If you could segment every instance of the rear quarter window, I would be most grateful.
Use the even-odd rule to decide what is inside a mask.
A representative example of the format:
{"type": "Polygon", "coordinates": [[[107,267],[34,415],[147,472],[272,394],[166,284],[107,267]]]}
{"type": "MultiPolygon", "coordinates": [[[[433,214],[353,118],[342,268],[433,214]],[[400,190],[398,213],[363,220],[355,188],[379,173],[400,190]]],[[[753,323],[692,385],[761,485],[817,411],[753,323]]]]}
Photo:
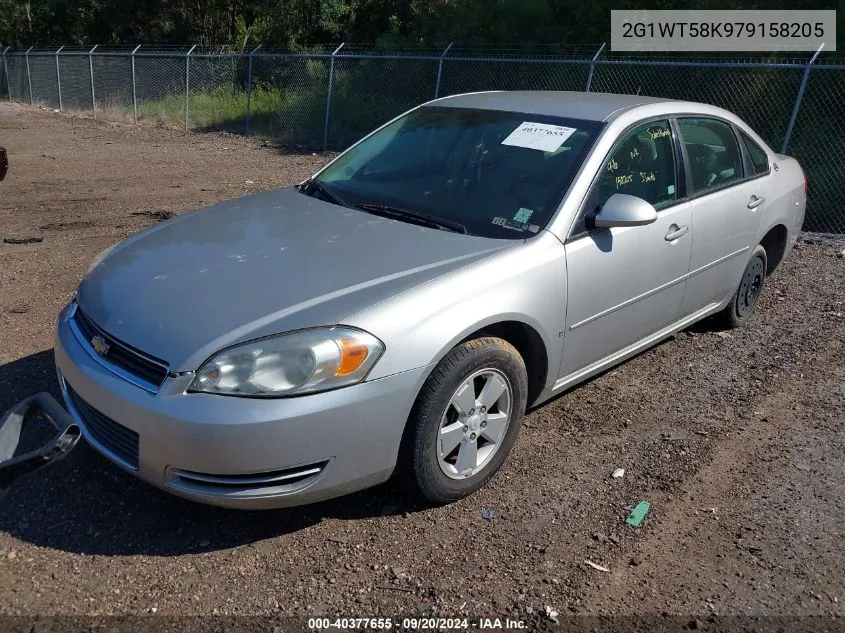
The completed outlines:
{"type": "Polygon", "coordinates": [[[750,158],[754,171],[755,175],[760,175],[768,173],[770,171],[768,155],[761,147],[743,132],[740,131],[741,138],[750,158]]]}

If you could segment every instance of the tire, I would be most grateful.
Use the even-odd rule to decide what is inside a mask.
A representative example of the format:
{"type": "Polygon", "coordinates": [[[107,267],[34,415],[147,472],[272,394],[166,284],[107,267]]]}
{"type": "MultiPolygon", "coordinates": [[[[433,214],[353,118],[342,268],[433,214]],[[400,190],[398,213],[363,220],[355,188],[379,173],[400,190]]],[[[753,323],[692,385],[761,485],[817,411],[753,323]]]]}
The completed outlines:
{"type": "Polygon", "coordinates": [[[765,249],[759,244],[753,251],[737,288],[729,303],[719,315],[719,320],[724,327],[730,329],[736,328],[744,324],[752,315],[755,309],[766,278],[767,256],[765,249]]]}
{"type": "Polygon", "coordinates": [[[515,441],[526,408],[527,392],[527,372],[523,359],[514,347],[505,340],[494,337],[482,337],[465,342],[452,349],[437,365],[422,388],[409,418],[400,458],[400,479],[406,490],[432,504],[446,504],[467,496],[484,486],[503,464],[515,441]],[[502,393],[493,400],[500,388],[502,393]]]}

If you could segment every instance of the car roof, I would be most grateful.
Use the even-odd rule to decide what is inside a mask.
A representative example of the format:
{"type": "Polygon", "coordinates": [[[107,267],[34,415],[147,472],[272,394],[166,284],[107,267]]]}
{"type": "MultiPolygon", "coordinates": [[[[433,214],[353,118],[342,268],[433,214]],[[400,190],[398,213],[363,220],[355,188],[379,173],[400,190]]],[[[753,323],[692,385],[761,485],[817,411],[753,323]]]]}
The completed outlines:
{"type": "Polygon", "coordinates": [[[432,101],[425,104],[447,107],[496,110],[562,117],[596,121],[608,121],[624,111],[641,106],[670,103],[683,104],[688,107],[693,104],[674,100],[647,96],[604,93],[562,91],[489,91],[454,95],[432,101]]]}

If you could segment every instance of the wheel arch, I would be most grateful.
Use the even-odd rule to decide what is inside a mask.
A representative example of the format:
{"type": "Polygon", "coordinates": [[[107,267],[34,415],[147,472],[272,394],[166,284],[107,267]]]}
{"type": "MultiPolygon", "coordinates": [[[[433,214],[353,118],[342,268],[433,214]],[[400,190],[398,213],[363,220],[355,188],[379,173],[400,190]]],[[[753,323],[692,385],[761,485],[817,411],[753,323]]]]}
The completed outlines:
{"type": "Polygon", "coordinates": [[[511,344],[520,354],[525,362],[528,380],[528,389],[527,406],[532,406],[544,391],[550,376],[554,371],[552,366],[555,361],[559,362],[559,355],[548,349],[548,343],[541,334],[539,328],[532,324],[526,319],[513,315],[502,315],[474,325],[452,339],[442,347],[431,363],[421,384],[422,385],[440,361],[455,347],[466,341],[485,336],[493,336],[501,338],[511,344]]]}
{"type": "Polygon", "coordinates": [[[767,267],[766,274],[771,275],[782,261],[786,252],[788,240],[788,230],[785,225],[778,223],[771,227],[765,234],[760,243],[766,252],[767,267]]]}
{"type": "Polygon", "coordinates": [[[484,336],[491,336],[500,338],[511,344],[519,353],[522,357],[526,367],[528,382],[528,394],[526,402],[529,406],[533,404],[544,390],[549,373],[549,355],[542,337],[536,330],[525,322],[512,320],[506,320],[487,325],[464,338],[461,342],[484,336]]]}
{"type": "Polygon", "coordinates": [[[406,454],[413,439],[413,426],[410,422],[424,387],[439,363],[456,347],[468,341],[483,337],[495,337],[503,339],[515,348],[522,357],[526,367],[528,390],[526,406],[531,407],[545,391],[546,384],[552,372],[552,364],[559,361],[560,355],[548,349],[548,343],[543,337],[540,328],[515,315],[493,317],[469,327],[462,333],[454,337],[438,351],[437,355],[433,358],[420,378],[408,418],[405,422],[397,455],[396,473],[407,473],[411,463],[401,462],[402,455],[406,454]]]}

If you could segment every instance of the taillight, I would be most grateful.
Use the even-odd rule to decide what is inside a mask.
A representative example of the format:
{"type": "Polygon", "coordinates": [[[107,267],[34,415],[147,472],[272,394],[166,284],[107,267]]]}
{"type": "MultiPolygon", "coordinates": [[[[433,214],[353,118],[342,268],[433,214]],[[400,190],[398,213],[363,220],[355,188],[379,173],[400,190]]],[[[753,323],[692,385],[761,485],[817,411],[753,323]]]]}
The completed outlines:
{"type": "Polygon", "coordinates": [[[809,187],[808,178],[806,172],[803,172],[804,178],[804,183],[805,195],[807,195],[809,191],[809,187]]]}

